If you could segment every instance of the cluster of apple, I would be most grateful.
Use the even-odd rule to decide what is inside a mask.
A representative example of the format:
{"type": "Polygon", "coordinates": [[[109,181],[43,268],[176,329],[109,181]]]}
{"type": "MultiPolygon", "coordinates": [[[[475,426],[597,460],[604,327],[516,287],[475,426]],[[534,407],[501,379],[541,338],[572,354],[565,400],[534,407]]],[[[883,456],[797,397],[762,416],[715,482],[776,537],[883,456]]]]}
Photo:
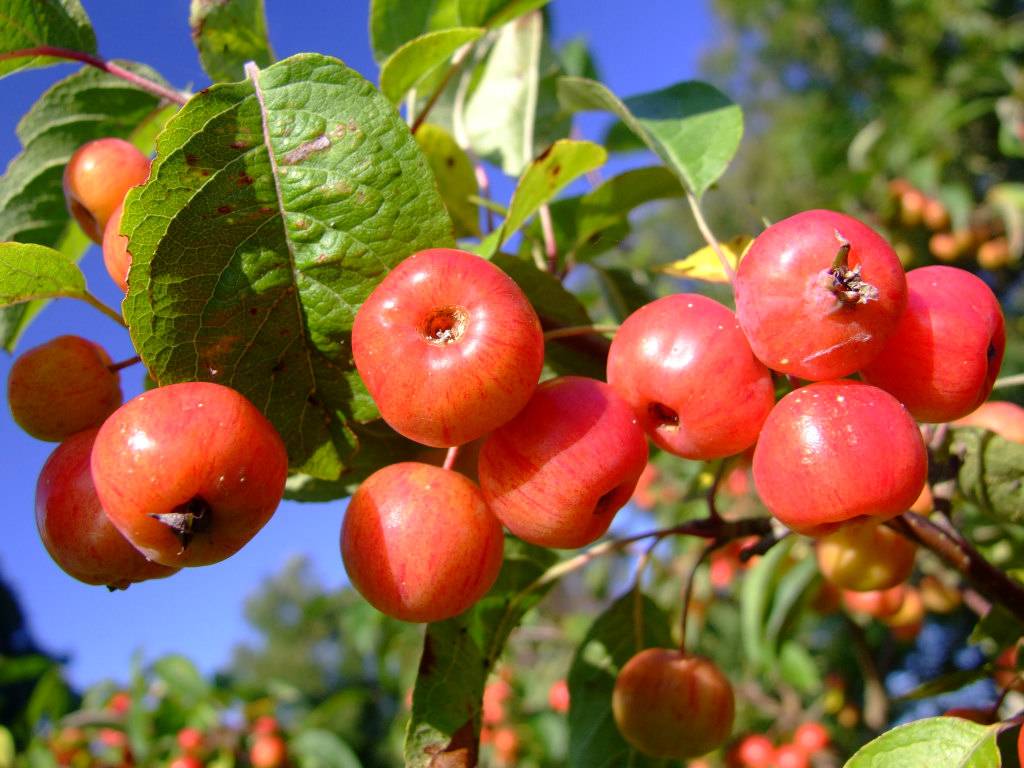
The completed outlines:
{"type": "Polygon", "coordinates": [[[928,249],[936,260],[948,263],[973,255],[979,267],[988,270],[996,270],[1007,266],[1011,261],[1012,254],[1009,240],[1006,235],[1004,226],[995,214],[983,207],[977,209],[972,213],[970,226],[959,228],[951,228],[951,218],[945,204],[937,198],[929,195],[904,178],[896,178],[889,183],[888,192],[895,205],[894,217],[903,228],[911,230],[923,227],[929,234],[928,249]]]}
{"type": "Polygon", "coordinates": [[[790,741],[776,745],[768,736],[761,734],[751,734],[742,738],[728,753],[726,763],[729,768],[808,768],[814,756],[826,750],[830,742],[828,731],[818,722],[808,721],[800,725],[794,730],[790,741]]]}
{"type": "MultiPolygon", "coordinates": [[[[8,382],[8,398],[13,418],[30,436],[61,443],[43,466],[36,489],[36,518],[43,544],[60,567],[82,582],[122,589],[137,581],[166,577],[182,567],[215,563],[235,553],[268,521],[282,499],[288,459],[280,435],[258,409],[236,390],[218,384],[194,382],[157,387],[123,404],[118,369],[101,347],[79,336],[65,335],[25,352],[13,363],[8,382]]],[[[82,146],[65,167],[64,186],[69,208],[92,240],[105,240],[105,260],[113,278],[124,288],[128,257],[118,232],[121,204],[128,190],[148,177],[149,161],[134,146],[118,139],[102,139],[82,146]]]]}

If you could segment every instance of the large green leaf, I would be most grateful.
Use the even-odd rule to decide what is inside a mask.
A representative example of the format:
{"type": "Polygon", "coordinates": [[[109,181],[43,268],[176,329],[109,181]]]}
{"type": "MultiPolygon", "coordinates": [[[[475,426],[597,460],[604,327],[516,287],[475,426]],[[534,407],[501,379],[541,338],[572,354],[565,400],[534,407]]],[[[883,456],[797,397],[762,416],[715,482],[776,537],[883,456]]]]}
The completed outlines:
{"type": "Polygon", "coordinates": [[[46,246],[3,241],[0,245],[0,306],[14,305],[33,300],[61,297],[81,298],[85,295],[86,289],[84,277],[77,264],[62,253],[46,246]]]}
{"type": "Polygon", "coordinates": [[[316,54],[300,54],[274,65],[244,83],[216,85],[195,97],[170,121],[161,136],[149,183],[128,193],[122,225],[133,255],[125,312],[136,348],[159,384],[200,378],[236,387],[261,408],[283,435],[293,469],[326,480],[337,479],[357,445],[347,422],[375,419],[376,412],[352,365],[349,335],[357,308],[390,268],[417,250],[452,243],[452,225],[423,154],[395,110],[371,84],[336,59],[316,54]]]}
{"type": "Polygon", "coordinates": [[[459,27],[497,27],[547,3],[550,0],[370,0],[370,38],[376,60],[381,63],[403,45],[427,32],[459,27]]]}
{"type": "Polygon", "coordinates": [[[864,746],[847,761],[844,768],[932,768],[939,765],[945,768],[998,768],[1001,764],[996,742],[997,728],[980,725],[960,718],[941,717],[926,719],[892,729],[864,746]]]}
{"type": "Polygon", "coordinates": [[[964,494],[973,501],[987,514],[1002,521],[1018,524],[1024,522],[1024,484],[1020,481],[1024,472],[1024,445],[1009,441],[993,433],[975,428],[956,429],[950,450],[963,459],[957,480],[964,494]]]}
{"type": "Polygon", "coordinates": [[[475,757],[484,684],[501,653],[508,636],[529,609],[537,603],[551,585],[526,591],[557,558],[552,552],[509,538],[505,546],[504,562],[496,584],[474,607],[460,616],[428,626],[413,697],[413,710],[406,736],[405,751],[406,765],[412,768],[424,768],[441,764],[433,762],[438,755],[453,749],[463,749],[475,757]]]}
{"type": "MultiPolygon", "coordinates": [[[[3,0],[0,4],[0,54],[42,46],[62,48],[91,54],[96,52],[95,35],[90,22],[79,0],[3,0]]],[[[22,69],[58,63],[61,59],[39,56],[0,61],[0,77],[22,69]]]]}
{"type": "MultiPolygon", "coordinates": [[[[147,154],[152,148],[154,131],[169,112],[159,106],[157,98],[95,68],[85,68],[55,84],[42,95],[20,121],[16,130],[24,149],[9,163],[0,181],[0,240],[35,243],[56,248],[72,260],[80,257],[90,242],[68,215],[62,187],[63,168],[77,148],[90,140],[111,136],[130,139],[147,154]]],[[[10,352],[28,323],[43,306],[41,301],[0,309],[0,347],[10,352]]],[[[162,80],[155,72],[139,65],[119,63],[157,81],[162,80]]]]}
{"type": "Polygon", "coordinates": [[[558,96],[564,108],[573,111],[597,110],[610,112],[618,117],[648,145],[698,198],[722,175],[738,149],[743,130],[742,110],[712,85],[696,81],[681,82],[660,90],[642,94],[621,100],[602,84],[589,78],[563,77],[558,81],[558,96]]]}
{"type": "Polygon", "coordinates": [[[792,536],[772,548],[751,567],[743,579],[740,596],[742,639],[746,659],[754,670],[770,667],[775,655],[773,640],[769,635],[769,618],[772,614],[776,588],[784,574],[784,564],[792,545],[792,536]]]}
{"type": "Polygon", "coordinates": [[[651,647],[669,647],[673,645],[667,617],[663,611],[646,596],[631,591],[618,600],[595,621],[577,650],[568,677],[571,705],[569,715],[569,768],[619,768],[626,765],[636,768],[660,765],[664,762],[644,757],[629,746],[620,735],[614,722],[611,706],[612,693],[619,670],[639,651],[651,647]],[[637,627],[638,615],[643,625],[637,627]]]}
{"type": "Polygon", "coordinates": [[[610,179],[581,197],[575,216],[575,235],[574,248],[582,248],[594,236],[617,225],[639,206],[655,200],[682,197],[683,190],[677,177],[661,165],[629,170],[610,179]]]}
{"type": "Polygon", "coordinates": [[[245,62],[253,61],[260,67],[269,66],[275,59],[268,37],[263,0],[192,0],[189,20],[193,40],[196,46],[204,69],[214,82],[242,80],[244,76],[243,69],[245,62]]]}
{"type": "Polygon", "coordinates": [[[398,49],[381,65],[380,82],[381,91],[396,105],[410,89],[416,87],[421,80],[434,69],[443,63],[462,46],[480,38],[486,30],[476,27],[458,27],[424,34],[404,44],[398,49]]]}
{"type": "Polygon", "coordinates": [[[556,96],[556,87],[561,67],[545,38],[542,14],[535,11],[502,28],[486,62],[480,80],[465,107],[466,128],[471,146],[480,156],[498,164],[507,175],[518,176],[531,161],[557,139],[568,135],[571,121],[560,110],[556,96]]]}

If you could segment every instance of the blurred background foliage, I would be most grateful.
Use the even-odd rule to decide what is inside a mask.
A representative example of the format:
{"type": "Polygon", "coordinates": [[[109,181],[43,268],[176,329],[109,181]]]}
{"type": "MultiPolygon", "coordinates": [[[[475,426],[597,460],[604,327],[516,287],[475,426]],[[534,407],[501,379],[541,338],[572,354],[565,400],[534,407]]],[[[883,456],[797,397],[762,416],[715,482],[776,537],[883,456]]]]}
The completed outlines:
{"type": "MultiPolygon", "coordinates": [[[[1003,375],[1024,371],[1024,56],[1024,3],[1003,0],[713,0],[721,31],[706,55],[705,76],[743,106],[747,128],[740,154],[724,178],[704,199],[712,227],[721,238],[756,234],[765,223],[807,208],[834,208],[860,216],[889,235],[907,266],[950,262],[981,274],[1003,300],[1011,336],[1003,375]]],[[[264,717],[273,717],[294,766],[382,768],[401,764],[402,743],[423,629],[380,616],[350,589],[326,591],[304,561],[296,560],[251,595],[245,607],[255,637],[237,648],[229,665],[212,680],[204,680],[184,657],[167,657],[86,692],[71,691],[60,676],[61,660],[35,645],[14,596],[0,585],[0,767],[166,765],[188,753],[177,737],[187,727],[202,732],[201,762],[214,766],[254,765],[251,750],[264,717]]],[[[918,559],[928,615],[915,635],[838,610],[837,597],[822,587],[807,542],[795,541],[742,563],[736,546],[718,552],[698,574],[687,634],[691,649],[713,656],[734,677],[741,702],[736,733],[764,732],[781,741],[803,720],[822,719],[831,727],[838,752],[818,758],[822,767],[894,722],[994,700],[993,659],[1006,640],[1020,635],[1020,627],[998,615],[973,632],[975,616],[952,597],[940,563],[924,555],[918,559]],[[935,677],[940,682],[914,700],[904,696],[935,677]]],[[[515,633],[484,698],[484,763],[530,767],[566,765],[569,750],[565,683],[578,662],[574,652],[601,611],[632,588],[639,551],[597,559],[559,584],[515,633]]],[[[595,321],[620,319],[653,296],[694,286],[661,269],[702,246],[685,201],[669,199],[644,206],[574,249],[578,265],[567,281],[595,321]]],[[[621,535],[703,515],[703,495],[720,469],[723,511],[739,517],[761,513],[743,456],[718,469],[658,456],[616,528],[621,535]]],[[[663,620],[677,627],[681,587],[702,551],[694,540],[669,539],[658,544],[642,579],[645,590],[660,606],[676,606],[663,620]]],[[[1007,570],[1023,567],[1019,534],[981,521],[966,507],[965,526],[1007,570]]],[[[561,52],[563,72],[593,74],[600,69],[579,41],[561,52]]],[[[611,151],[628,153],[638,149],[617,124],[604,137],[611,151]]],[[[520,247],[526,255],[541,238],[528,227],[520,247]]],[[[1024,403],[1021,388],[997,394],[1024,403]]],[[[726,301],[726,289],[700,287],[726,301]]]]}

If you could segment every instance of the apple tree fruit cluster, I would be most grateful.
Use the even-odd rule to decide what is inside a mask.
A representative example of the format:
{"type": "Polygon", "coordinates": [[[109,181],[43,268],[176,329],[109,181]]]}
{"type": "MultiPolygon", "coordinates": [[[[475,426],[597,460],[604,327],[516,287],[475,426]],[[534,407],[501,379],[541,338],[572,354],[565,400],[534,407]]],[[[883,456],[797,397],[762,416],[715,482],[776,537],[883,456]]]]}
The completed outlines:
{"type": "MultiPolygon", "coordinates": [[[[459,3],[456,17],[402,18],[392,0],[371,3],[371,37],[382,67],[379,89],[330,55],[306,53],[273,63],[269,45],[243,46],[227,32],[240,18],[193,7],[200,56],[216,84],[193,95],[177,91],[144,66],[102,60],[78,0],[65,0],[0,33],[0,73],[70,59],[86,66],[48,91],[28,115],[21,164],[6,183],[58,187],[67,210],[18,196],[0,247],[1,339],[9,350],[44,301],[65,296],[84,300],[127,329],[139,358],[115,364],[96,343],[68,334],[20,355],[7,387],[13,417],[31,436],[61,442],[39,475],[36,511],[42,541],[58,564],[77,579],[114,588],[218,562],[243,548],[286,497],[309,502],[352,496],[341,529],[341,555],[352,583],[380,612],[428,625],[406,746],[407,763],[427,766],[441,752],[467,766],[477,763],[485,682],[512,630],[559,577],[639,541],[689,535],[708,541],[702,556],[752,536],[743,558],[768,553],[783,537],[814,539],[817,568],[851,611],[877,616],[908,638],[920,627],[926,599],[909,583],[918,545],[929,549],[983,599],[1024,619],[1024,587],[987,561],[947,520],[954,494],[981,500],[996,515],[1016,520],[1024,507],[1016,439],[968,429],[959,443],[959,419],[1002,433],[1011,415],[985,421],[982,415],[1001,369],[1007,333],[999,299],[970,271],[935,264],[906,272],[883,235],[858,218],[827,210],[807,210],[767,226],[741,254],[715,238],[701,212],[701,197],[726,170],[743,134],[741,110],[707,83],[687,82],[622,100],[597,80],[565,73],[550,80],[534,59],[522,94],[527,129],[493,120],[495,102],[509,98],[504,68],[533,41],[546,47],[541,2],[459,3]],[[664,197],[685,197],[709,248],[680,263],[732,289],[734,309],[701,293],[695,283],[638,306],[613,327],[596,325],[564,284],[572,270],[621,234],[634,207],[664,197]],[[652,444],[657,452],[716,468],[704,517],[627,539],[601,540],[647,470],[652,444]],[[609,153],[598,143],[568,137],[573,112],[610,111],[663,165],[624,173],[582,196],[565,197],[566,187],[604,165],[609,153]],[[724,516],[714,503],[726,460],[748,458],[757,494],[770,515],[724,516]],[[89,293],[78,266],[83,234],[102,247],[106,270],[126,295],[118,312],[89,293]],[[60,180],[32,163],[34,137],[49,132],[63,152],[60,180]],[[519,180],[507,207],[486,198],[486,160],[519,180]],[[154,386],[122,405],[119,371],[141,361],[154,386]],[[98,121],[60,106],[98,87],[111,90],[98,121]],[[558,115],[541,115],[536,89],[558,115]],[[552,551],[590,547],[563,560],[552,551]]],[[[782,746],[732,739],[737,697],[725,668],[686,646],[693,573],[683,589],[681,639],[644,640],[644,620],[654,609],[636,597],[635,637],[599,690],[569,687],[606,721],[614,759],[719,757],[749,767],[758,743],[776,766],[803,764],[830,743],[812,724],[782,746]]],[[[937,723],[951,750],[994,753],[996,736],[1020,720],[992,715],[993,727],[937,723]]],[[[851,757],[854,768],[885,752],[893,730],[851,757]]],[[[260,10],[249,3],[234,9],[266,38],[260,10]]],[[[577,764],[608,755],[576,745],[577,764]]]]}

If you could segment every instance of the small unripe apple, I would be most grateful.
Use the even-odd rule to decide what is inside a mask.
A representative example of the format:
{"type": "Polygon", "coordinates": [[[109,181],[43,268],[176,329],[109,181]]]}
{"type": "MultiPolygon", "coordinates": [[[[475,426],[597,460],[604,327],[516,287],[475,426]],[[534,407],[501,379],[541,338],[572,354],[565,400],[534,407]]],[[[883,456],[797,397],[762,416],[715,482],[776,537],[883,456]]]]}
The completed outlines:
{"type": "Polygon", "coordinates": [[[683,759],[703,755],[720,746],[730,737],[734,717],[735,703],[731,684],[712,661],[673,649],[651,648],[636,654],[620,670],[613,689],[612,708],[616,725],[626,741],[642,753],[653,757],[683,759]]]}
{"type": "Polygon", "coordinates": [[[456,472],[421,463],[407,462],[384,467],[362,482],[347,507],[341,534],[341,551],[345,567],[354,587],[379,611],[400,620],[412,622],[436,622],[456,615],[468,609],[489,590],[497,577],[503,556],[503,536],[500,524],[488,508],[478,487],[469,479],[456,472]]]}
{"type": "Polygon", "coordinates": [[[1001,365],[1005,348],[1005,330],[1002,309],[991,289],[978,277],[964,270],[936,264],[907,272],[908,299],[907,308],[880,354],[861,371],[865,381],[888,391],[903,403],[916,419],[927,422],[944,422],[966,416],[988,398],[1001,365]]]}
{"type": "Polygon", "coordinates": [[[569,376],[550,380],[539,386],[530,401],[514,419],[492,432],[481,449],[478,470],[481,489],[493,513],[513,534],[530,543],[545,547],[576,548],[591,543],[606,532],[618,510],[629,500],[648,459],[647,440],[630,406],[608,385],[592,379],[569,376]]]}
{"type": "Polygon", "coordinates": [[[733,455],[754,445],[763,422],[774,405],[774,388],[769,370],[755,357],[732,311],[715,301],[699,294],[676,294],[653,301],[629,315],[619,328],[608,352],[607,381],[632,407],[640,423],[656,445],[669,452],[687,459],[704,460],[733,455]]]}
{"type": "Polygon", "coordinates": [[[121,404],[123,399],[118,374],[110,370],[111,359],[101,347],[79,336],[63,335],[27,351],[17,358],[11,368],[8,380],[8,399],[13,418],[28,434],[42,440],[59,442],[78,432],[99,426],[121,404]]]}
{"type": "Polygon", "coordinates": [[[104,230],[115,209],[122,203],[126,194],[130,188],[144,183],[149,178],[150,160],[130,143],[121,139],[112,137],[90,141],[76,150],[65,168],[63,176],[63,188],[68,208],[88,237],[98,244],[102,242],[104,230]]]}
{"type": "Polygon", "coordinates": [[[127,292],[127,279],[131,261],[131,256],[127,249],[128,243],[128,237],[119,233],[123,211],[123,205],[119,205],[112,214],[103,232],[102,249],[104,264],[108,273],[121,290],[127,292]]]}
{"type": "Polygon", "coordinates": [[[923,601],[919,592],[915,587],[907,586],[903,599],[898,609],[891,614],[881,617],[882,621],[892,629],[899,639],[907,641],[914,638],[920,630],[925,616],[925,610],[923,601]]]}
{"type": "Polygon", "coordinates": [[[87,584],[105,585],[112,589],[123,589],[136,582],[169,576],[179,570],[149,561],[134,548],[109,520],[97,496],[90,469],[90,458],[97,431],[93,429],[73,435],[56,448],[44,465],[37,482],[35,505],[37,527],[44,546],[57,564],[72,577],[87,584]]]}
{"type": "Polygon", "coordinates": [[[859,591],[869,591],[886,589],[907,580],[913,569],[916,552],[916,545],[886,526],[871,520],[848,524],[816,541],[816,556],[823,576],[841,588],[859,591]]]}
{"type": "Polygon", "coordinates": [[[352,348],[356,367],[386,422],[399,433],[422,444],[437,447],[461,445],[476,439],[512,418],[526,403],[537,385],[544,358],[544,342],[539,319],[520,287],[493,263],[466,251],[439,248],[419,252],[404,260],[385,277],[359,309],[352,330],[352,348]]]}
{"type": "Polygon", "coordinates": [[[924,575],[919,584],[919,589],[925,609],[929,612],[940,614],[949,614],[956,610],[963,603],[960,591],[954,586],[949,585],[932,575],[924,575]]]}
{"type": "Polygon", "coordinates": [[[111,521],[132,544],[150,559],[167,565],[194,566],[216,563],[235,553],[263,527],[281,502],[287,471],[287,453],[275,428],[249,400],[232,388],[208,382],[191,382],[158,387],[130,400],[105,421],[96,438],[91,465],[98,496],[111,521]]]}

